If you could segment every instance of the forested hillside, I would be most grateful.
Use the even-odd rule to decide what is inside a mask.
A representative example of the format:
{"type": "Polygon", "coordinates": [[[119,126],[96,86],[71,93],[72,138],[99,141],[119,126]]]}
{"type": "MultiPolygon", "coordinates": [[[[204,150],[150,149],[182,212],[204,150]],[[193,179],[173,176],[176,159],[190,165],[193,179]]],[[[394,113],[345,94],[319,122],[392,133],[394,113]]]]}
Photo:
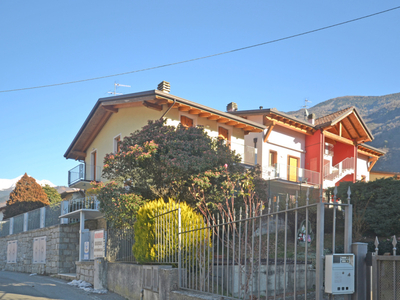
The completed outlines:
{"type": "MultiPolygon", "coordinates": [[[[318,104],[313,107],[308,109],[308,113],[315,113],[317,118],[323,116],[350,106],[354,106],[357,108],[368,127],[372,132],[374,136],[374,140],[369,144],[374,147],[387,151],[387,154],[378,161],[372,170],[396,172],[400,172],[400,93],[381,96],[347,96],[331,99],[318,104]]],[[[303,118],[304,110],[288,112],[288,114],[299,118],[303,118]]]]}

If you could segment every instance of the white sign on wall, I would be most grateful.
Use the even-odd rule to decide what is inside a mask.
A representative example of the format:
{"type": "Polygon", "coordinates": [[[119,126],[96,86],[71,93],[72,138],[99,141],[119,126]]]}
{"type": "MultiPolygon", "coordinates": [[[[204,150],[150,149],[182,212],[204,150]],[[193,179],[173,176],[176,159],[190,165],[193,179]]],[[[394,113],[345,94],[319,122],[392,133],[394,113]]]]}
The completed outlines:
{"type": "Polygon", "coordinates": [[[17,240],[13,240],[15,241],[8,241],[7,250],[7,263],[16,263],[17,253],[17,240]]]}
{"type": "Polygon", "coordinates": [[[46,236],[42,237],[34,238],[33,241],[33,263],[36,264],[42,264],[46,263],[46,236]]]}
{"type": "Polygon", "coordinates": [[[99,230],[101,231],[95,231],[94,236],[94,245],[93,250],[94,248],[93,255],[94,253],[94,258],[101,258],[105,256],[105,237],[104,230],[99,230]]]}

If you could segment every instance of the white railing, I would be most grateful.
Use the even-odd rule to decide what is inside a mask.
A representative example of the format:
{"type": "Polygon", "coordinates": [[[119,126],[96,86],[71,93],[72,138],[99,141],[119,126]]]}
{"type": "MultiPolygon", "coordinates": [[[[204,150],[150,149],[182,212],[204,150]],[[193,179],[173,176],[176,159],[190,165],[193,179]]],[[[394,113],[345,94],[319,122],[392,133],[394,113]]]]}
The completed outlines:
{"type": "Polygon", "coordinates": [[[326,180],[333,181],[338,180],[349,174],[354,173],[354,158],[350,157],[348,157],[334,166],[332,166],[328,163],[324,165],[324,180],[326,180]]]}
{"type": "Polygon", "coordinates": [[[275,164],[270,166],[263,166],[262,170],[263,174],[263,178],[268,180],[271,179],[281,179],[300,183],[304,183],[312,185],[320,185],[320,173],[302,168],[298,168],[293,166],[291,166],[284,164],[275,164]]]}

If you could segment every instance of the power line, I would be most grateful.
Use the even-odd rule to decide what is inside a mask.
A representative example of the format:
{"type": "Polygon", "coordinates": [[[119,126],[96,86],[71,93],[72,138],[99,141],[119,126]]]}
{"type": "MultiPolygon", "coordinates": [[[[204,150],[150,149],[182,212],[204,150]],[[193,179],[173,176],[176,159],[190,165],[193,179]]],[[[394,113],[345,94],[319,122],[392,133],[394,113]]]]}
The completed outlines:
{"type": "Polygon", "coordinates": [[[286,40],[305,35],[328,29],[346,24],[368,18],[378,15],[386,13],[400,8],[400,5],[389,9],[342,22],[312,30],[269,41],[252,45],[234,49],[227,51],[209,55],[195,58],[167,64],[136,70],[115,74],[96,77],[91,78],[59,83],[38,86],[22,88],[6,90],[0,90],[0,93],[12,92],[35,89],[51,87],[65,85],[97,80],[101,79],[130,74],[152,70],[186,63],[218,56],[224,55],[257,47],[286,40]]]}

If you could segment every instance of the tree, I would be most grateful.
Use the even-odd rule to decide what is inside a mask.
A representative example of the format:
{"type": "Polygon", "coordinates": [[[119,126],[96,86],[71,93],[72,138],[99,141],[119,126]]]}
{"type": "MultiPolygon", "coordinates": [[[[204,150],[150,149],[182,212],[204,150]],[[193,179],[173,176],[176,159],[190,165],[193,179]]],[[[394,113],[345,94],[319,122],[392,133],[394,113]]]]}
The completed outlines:
{"type": "Polygon", "coordinates": [[[29,176],[25,173],[17,183],[15,189],[11,192],[10,197],[6,204],[5,214],[5,218],[9,218],[14,216],[20,214],[42,207],[50,204],[47,196],[40,185],[36,181],[35,179],[29,176]]]}
{"type": "Polygon", "coordinates": [[[240,172],[244,170],[239,166],[240,156],[230,150],[223,140],[211,138],[201,127],[168,126],[163,120],[151,121],[141,129],[122,139],[120,152],[106,155],[104,160],[103,177],[124,184],[127,190],[150,200],[161,198],[165,199],[172,198],[178,201],[187,201],[190,205],[195,206],[194,200],[190,193],[190,188],[196,176],[210,170],[224,166],[231,172],[240,172]]]}
{"type": "Polygon", "coordinates": [[[43,187],[42,188],[43,190],[46,194],[51,205],[56,204],[62,201],[61,195],[58,192],[55,188],[50,186],[47,184],[43,187]]]}
{"type": "Polygon", "coordinates": [[[400,233],[400,202],[397,200],[400,193],[400,181],[390,178],[385,179],[379,179],[375,181],[350,183],[346,182],[341,183],[338,189],[338,198],[345,202],[347,198],[347,190],[349,185],[351,189],[351,204],[353,204],[353,231],[357,240],[366,233],[382,236],[388,236],[400,233]]]}

